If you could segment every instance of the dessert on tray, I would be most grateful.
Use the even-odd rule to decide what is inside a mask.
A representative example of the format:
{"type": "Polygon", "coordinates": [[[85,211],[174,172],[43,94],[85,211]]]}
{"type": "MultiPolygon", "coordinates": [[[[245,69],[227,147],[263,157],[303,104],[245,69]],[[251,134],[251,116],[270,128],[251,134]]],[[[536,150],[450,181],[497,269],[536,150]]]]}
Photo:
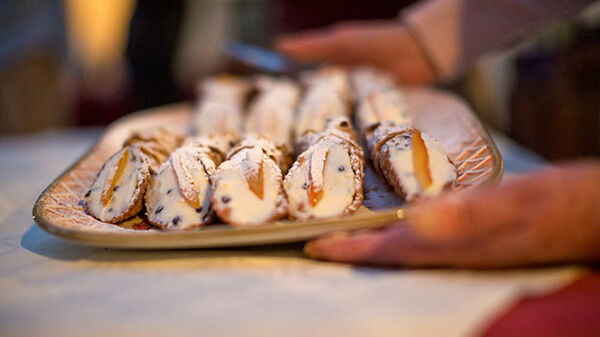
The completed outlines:
{"type": "Polygon", "coordinates": [[[300,104],[296,132],[296,150],[299,156],[286,176],[284,182],[285,191],[288,198],[290,217],[296,219],[327,218],[351,214],[361,206],[363,198],[364,161],[362,150],[358,144],[350,120],[350,86],[347,72],[340,68],[324,68],[305,77],[307,85],[306,94],[300,104]]]}
{"type": "Polygon", "coordinates": [[[224,155],[219,148],[219,143],[202,137],[191,139],[183,146],[175,150],[170,156],[168,161],[164,162],[151,180],[145,199],[146,212],[148,221],[155,226],[164,230],[186,230],[199,228],[211,222],[213,218],[212,206],[210,201],[212,176],[224,155]]]}
{"type": "Polygon", "coordinates": [[[230,76],[221,76],[208,79],[201,86],[202,98],[194,117],[194,132],[200,136],[188,138],[182,147],[176,149],[151,178],[145,202],[147,219],[153,225],[164,230],[189,230],[202,227],[212,222],[214,213],[211,200],[212,192],[212,177],[218,165],[224,160],[227,153],[235,144],[241,133],[242,113],[245,97],[251,87],[244,81],[230,76]]]}
{"type": "Polygon", "coordinates": [[[159,129],[153,132],[134,133],[130,138],[125,141],[123,148],[111,156],[104,164],[98,173],[93,184],[84,197],[84,201],[87,212],[97,219],[105,222],[114,223],[130,218],[141,211],[145,193],[152,173],[156,172],[161,164],[177,146],[181,142],[181,137],[163,129],[159,129]]]}
{"type": "Polygon", "coordinates": [[[296,126],[294,130],[295,142],[295,152],[298,154],[305,150],[311,142],[313,136],[324,131],[325,125],[328,119],[344,116],[350,117],[351,113],[349,95],[348,91],[350,86],[346,72],[338,68],[327,68],[310,74],[304,79],[308,86],[298,108],[296,122],[296,126]]]}
{"type": "Polygon", "coordinates": [[[368,146],[370,157],[376,170],[394,189],[397,194],[410,201],[422,196],[432,196],[449,189],[453,186],[456,180],[457,170],[437,140],[420,130],[404,125],[397,126],[389,122],[384,122],[374,125],[373,132],[367,132],[368,146]]]}
{"type": "Polygon", "coordinates": [[[226,159],[217,169],[212,178],[213,186],[212,203],[217,215],[224,221],[234,226],[240,226],[255,225],[282,218],[287,214],[287,200],[282,186],[283,176],[289,161],[285,158],[289,155],[275,147],[274,143],[265,138],[249,135],[232,150],[231,150],[226,159]]]}
{"type": "Polygon", "coordinates": [[[195,230],[215,222],[223,222],[233,226],[254,226],[281,219],[316,219],[340,217],[351,214],[362,207],[366,166],[363,153],[363,145],[375,171],[392,187],[395,193],[409,201],[438,194],[454,187],[458,171],[437,140],[413,125],[410,110],[402,91],[387,74],[368,68],[360,68],[349,71],[338,67],[324,67],[304,74],[299,80],[261,76],[246,78],[224,75],[207,78],[199,86],[199,99],[190,119],[187,138],[164,129],[146,130],[132,134],[118,151],[105,162],[84,199],[85,211],[98,220],[115,224],[136,216],[157,229],[169,231],[195,230]]]}
{"type": "Polygon", "coordinates": [[[438,141],[431,136],[413,126],[407,105],[399,88],[389,85],[389,81],[385,75],[379,75],[376,71],[368,72],[362,71],[352,77],[355,88],[360,88],[359,106],[357,110],[356,118],[366,143],[367,151],[375,169],[394,189],[397,194],[409,201],[424,196],[432,196],[449,189],[455,184],[457,176],[457,170],[438,141]]]}
{"type": "Polygon", "coordinates": [[[255,225],[282,218],[288,213],[287,199],[282,186],[283,176],[289,167],[292,159],[291,148],[291,134],[294,118],[294,112],[298,99],[300,90],[298,86],[289,80],[262,77],[257,80],[258,93],[248,109],[246,124],[246,137],[228,154],[227,159],[217,170],[213,177],[213,194],[212,201],[216,212],[221,219],[235,226],[255,225]]]}
{"type": "Polygon", "coordinates": [[[324,131],[313,136],[307,149],[300,154],[285,178],[284,186],[289,202],[290,216],[297,219],[326,218],[352,214],[361,206],[363,198],[364,161],[362,150],[356,141],[356,137],[346,116],[342,116],[328,120],[324,131]]]}

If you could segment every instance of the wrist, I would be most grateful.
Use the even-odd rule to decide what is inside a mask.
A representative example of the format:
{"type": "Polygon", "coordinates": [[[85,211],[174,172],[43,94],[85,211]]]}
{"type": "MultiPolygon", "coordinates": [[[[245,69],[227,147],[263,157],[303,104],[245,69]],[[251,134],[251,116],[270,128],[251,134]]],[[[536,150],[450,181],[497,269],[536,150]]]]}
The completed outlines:
{"type": "Polygon", "coordinates": [[[400,13],[399,17],[401,22],[419,46],[422,51],[424,56],[430,64],[438,80],[447,82],[455,78],[461,69],[462,61],[460,57],[461,50],[460,43],[460,33],[457,20],[460,16],[460,9],[458,5],[458,1],[421,1],[411,6],[400,13]]]}

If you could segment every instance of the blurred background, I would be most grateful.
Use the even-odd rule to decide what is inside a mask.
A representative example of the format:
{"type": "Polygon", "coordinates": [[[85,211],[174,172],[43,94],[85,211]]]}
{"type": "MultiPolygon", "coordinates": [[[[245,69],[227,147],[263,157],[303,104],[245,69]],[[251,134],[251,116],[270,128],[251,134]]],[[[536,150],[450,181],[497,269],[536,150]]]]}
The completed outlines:
{"type": "MultiPolygon", "coordinates": [[[[281,33],[326,26],[341,20],[397,17],[399,11],[415,1],[329,0],[237,0],[219,1],[67,0],[63,1],[33,0],[5,0],[0,3],[0,134],[28,133],[45,129],[75,126],[105,125],[122,116],[140,109],[194,98],[196,80],[204,75],[219,72],[242,72],[245,68],[226,57],[222,50],[227,40],[236,40],[270,48],[275,37],[281,33]]],[[[546,158],[552,160],[600,154],[600,4],[597,3],[576,17],[549,25],[509,49],[487,54],[462,78],[445,88],[455,91],[467,99],[488,126],[507,135],[546,158]]]]}

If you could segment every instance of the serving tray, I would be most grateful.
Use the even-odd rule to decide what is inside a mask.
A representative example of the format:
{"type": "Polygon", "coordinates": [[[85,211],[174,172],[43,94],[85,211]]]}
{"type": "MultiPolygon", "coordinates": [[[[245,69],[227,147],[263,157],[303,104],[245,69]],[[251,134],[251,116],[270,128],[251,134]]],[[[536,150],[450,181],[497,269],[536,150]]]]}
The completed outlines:
{"type": "MultiPolygon", "coordinates": [[[[101,222],[86,214],[82,206],[82,198],[93,182],[97,172],[105,160],[120,148],[122,143],[133,131],[149,129],[161,126],[185,133],[190,124],[192,104],[178,104],[141,111],[122,118],[110,125],[90,151],[62,174],[43,191],[33,207],[33,218],[44,230],[56,236],[88,245],[127,249],[154,249],[199,248],[242,246],[302,241],[334,231],[364,229],[381,227],[403,218],[403,202],[373,171],[369,162],[366,166],[364,206],[353,215],[334,219],[299,221],[278,221],[257,226],[233,228],[223,224],[210,225],[200,230],[185,232],[165,232],[146,228],[142,219],[138,217],[118,225],[101,222]]],[[[406,89],[405,94],[415,126],[430,134],[438,140],[459,169],[456,190],[476,185],[493,184],[500,180],[503,169],[502,158],[494,142],[470,109],[461,99],[450,93],[434,89],[406,89]]]]}

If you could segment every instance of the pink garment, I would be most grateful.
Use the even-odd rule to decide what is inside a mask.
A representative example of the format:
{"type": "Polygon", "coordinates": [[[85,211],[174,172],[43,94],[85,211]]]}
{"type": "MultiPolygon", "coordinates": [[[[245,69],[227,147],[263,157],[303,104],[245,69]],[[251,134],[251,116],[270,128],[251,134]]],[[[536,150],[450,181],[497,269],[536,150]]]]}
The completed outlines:
{"type": "Polygon", "coordinates": [[[503,46],[516,40],[539,26],[552,20],[575,14],[593,1],[589,0],[429,0],[419,2],[402,12],[402,18],[409,29],[420,43],[429,58],[441,80],[446,81],[454,78],[461,73],[483,53],[503,46]]]}

